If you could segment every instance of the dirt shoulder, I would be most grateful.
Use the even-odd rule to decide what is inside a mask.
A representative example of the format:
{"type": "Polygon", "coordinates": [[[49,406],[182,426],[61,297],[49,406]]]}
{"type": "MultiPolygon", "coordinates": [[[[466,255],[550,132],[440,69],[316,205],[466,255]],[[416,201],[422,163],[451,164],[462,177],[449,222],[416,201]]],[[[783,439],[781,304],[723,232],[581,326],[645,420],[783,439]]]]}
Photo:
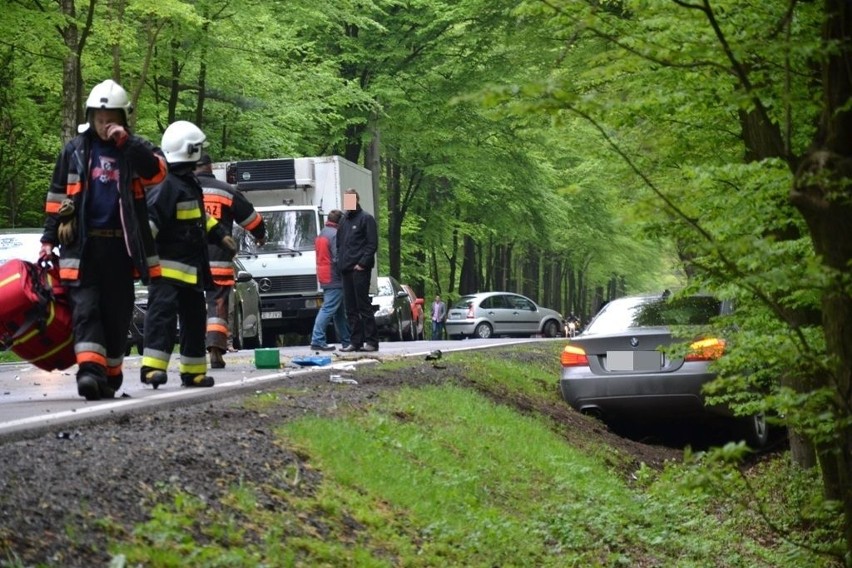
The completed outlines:
{"type": "MultiPolygon", "coordinates": [[[[330,383],[327,372],[293,377],[285,385],[268,388],[277,393],[277,404],[256,405],[247,399],[258,394],[247,394],[143,414],[123,415],[93,423],[74,425],[34,438],[0,444],[0,565],[103,566],[110,560],[103,539],[104,531],[131,531],[133,526],[148,519],[149,509],[163,485],[181,488],[214,504],[233,484],[243,481],[262,483],[272,472],[297,467],[303,474],[293,492],[312,492],[320,481],[318,474],[305,466],[295,450],[282,446],[273,431],[279,424],[309,415],[330,416],[344,409],[370,404],[384,391],[410,385],[437,385],[452,381],[483,390],[460,367],[450,363],[437,365],[421,360],[407,362],[405,369],[388,370],[377,364],[358,369],[356,386],[330,383]]],[[[546,404],[499,392],[485,392],[491,399],[524,412],[549,417],[568,442],[577,447],[611,448],[612,464],[627,476],[642,462],[658,469],[667,460],[680,460],[681,450],[644,444],[617,437],[595,421],[571,411],[561,400],[546,404]]],[[[519,357],[512,350],[494,349],[494,356],[519,357]]]]}

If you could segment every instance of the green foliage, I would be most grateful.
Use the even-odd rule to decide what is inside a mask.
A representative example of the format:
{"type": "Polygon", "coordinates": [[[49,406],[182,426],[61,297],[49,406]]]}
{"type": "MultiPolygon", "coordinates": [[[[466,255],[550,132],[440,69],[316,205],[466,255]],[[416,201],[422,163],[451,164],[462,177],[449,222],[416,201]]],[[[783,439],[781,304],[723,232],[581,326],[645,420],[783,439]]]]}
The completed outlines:
{"type": "Polygon", "coordinates": [[[749,452],[743,443],[727,445],[708,452],[688,455],[683,467],[672,468],[662,479],[671,480],[672,485],[661,485],[656,490],[673,490],[702,495],[708,508],[724,509],[731,515],[728,523],[733,530],[748,534],[757,529],[766,534],[765,538],[777,541],[791,565],[809,565],[819,556],[840,566],[844,546],[839,536],[843,522],[841,508],[837,502],[826,500],[820,492],[813,489],[819,485],[818,470],[802,470],[787,458],[764,461],[745,472],[740,465],[749,452]]]}

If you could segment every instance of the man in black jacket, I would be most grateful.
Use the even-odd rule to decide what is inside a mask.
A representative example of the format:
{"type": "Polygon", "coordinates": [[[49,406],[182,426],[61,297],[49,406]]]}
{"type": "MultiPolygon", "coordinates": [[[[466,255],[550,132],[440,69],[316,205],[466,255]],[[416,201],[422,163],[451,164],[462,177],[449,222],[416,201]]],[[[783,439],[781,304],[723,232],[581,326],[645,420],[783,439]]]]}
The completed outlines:
{"type": "Polygon", "coordinates": [[[362,209],[357,191],[350,188],[344,193],[344,209],[346,213],[340,223],[337,236],[338,260],[343,282],[344,299],[351,336],[351,343],[339,351],[377,351],[379,347],[378,333],[370,293],[371,274],[378,246],[377,224],[374,217],[362,209]]]}

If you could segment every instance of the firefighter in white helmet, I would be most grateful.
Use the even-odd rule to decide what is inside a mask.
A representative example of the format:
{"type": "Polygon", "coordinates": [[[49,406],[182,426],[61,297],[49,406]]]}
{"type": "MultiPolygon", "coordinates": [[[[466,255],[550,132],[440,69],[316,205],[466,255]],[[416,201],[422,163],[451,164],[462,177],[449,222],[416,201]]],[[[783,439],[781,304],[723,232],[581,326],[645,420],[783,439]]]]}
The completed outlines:
{"type": "Polygon", "coordinates": [[[215,220],[204,212],[202,187],[193,172],[206,144],[206,135],[194,124],[187,121],[176,121],[167,127],[162,138],[161,147],[167,161],[169,171],[165,181],[148,193],[149,220],[156,242],[163,274],[149,284],[148,305],[144,325],[144,349],[141,372],[142,383],[156,388],[167,382],[167,370],[176,339],[175,334],[179,324],[179,370],[182,385],[186,387],[209,387],[214,385],[214,379],[207,375],[207,362],[205,342],[206,324],[205,290],[213,285],[207,246],[208,240],[230,251],[231,259],[236,253],[236,243],[215,220]]]}
{"type": "Polygon", "coordinates": [[[162,181],[166,177],[167,163],[152,143],[130,132],[128,120],[132,107],[126,91],[113,80],[105,80],[92,89],[86,102],[86,122],[78,128],[79,134],[64,146],[57,160],[45,204],[46,218],[42,239],[41,257],[50,257],[54,246],[60,246],[60,277],[67,288],[71,304],[77,369],[78,394],[89,400],[114,397],[123,381],[123,361],[134,300],[133,277],[141,277],[144,282],[160,273],[154,242],[148,222],[145,194],[147,188],[162,181]]]}

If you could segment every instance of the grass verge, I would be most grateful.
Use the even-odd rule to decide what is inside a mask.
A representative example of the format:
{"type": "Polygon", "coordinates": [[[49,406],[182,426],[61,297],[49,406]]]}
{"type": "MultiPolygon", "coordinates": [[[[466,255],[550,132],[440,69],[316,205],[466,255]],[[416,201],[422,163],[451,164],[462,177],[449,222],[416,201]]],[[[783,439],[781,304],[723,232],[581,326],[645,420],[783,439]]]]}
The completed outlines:
{"type": "MultiPolygon", "coordinates": [[[[629,479],[623,473],[631,460],[617,454],[601,437],[574,444],[557,422],[535,410],[559,403],[555,389],[558,370],[555,345],[520,349],[509,359],[473,353],[454,357],[456,379],[444,384],[388,390],[369,407],[347,408],[331,418],[306,417],[277,427],[279,443],[296,448],[303,467],[270,472],[268,483],[241,483],[230,488],[227,497],[214,505],[165,485],[148,521],[110,547],[117,560],[128,565],[163,566],[532,566],[833,567],[832,558],[814,553],[795,539],[774,537],[753,506],[735,506],[764,491],[774,499],[777,513],[791,519],[795,499],[813,499],[806,483],[783,484],[799,475],[784,467],[784,455],[769,461],[764,473],[755,472],[748,487],[728,479],[710,464],[689,470],[682,464],[670,463],[660,471],[639,464],[629,479]],[[307,475],[319,481],[309,485],[300,483],[307,475]],[[727,487],[729,495],[708,488],[727,487]]],[[[405,373],[412,363],[403,361],[381,365],[377,376],[405,373]]],[[[807,531],[792,520],[786,529],[807,540],[807,531]]],[[[260,404],[277,404],[276,396],[267,396],[260,404]]]]}

